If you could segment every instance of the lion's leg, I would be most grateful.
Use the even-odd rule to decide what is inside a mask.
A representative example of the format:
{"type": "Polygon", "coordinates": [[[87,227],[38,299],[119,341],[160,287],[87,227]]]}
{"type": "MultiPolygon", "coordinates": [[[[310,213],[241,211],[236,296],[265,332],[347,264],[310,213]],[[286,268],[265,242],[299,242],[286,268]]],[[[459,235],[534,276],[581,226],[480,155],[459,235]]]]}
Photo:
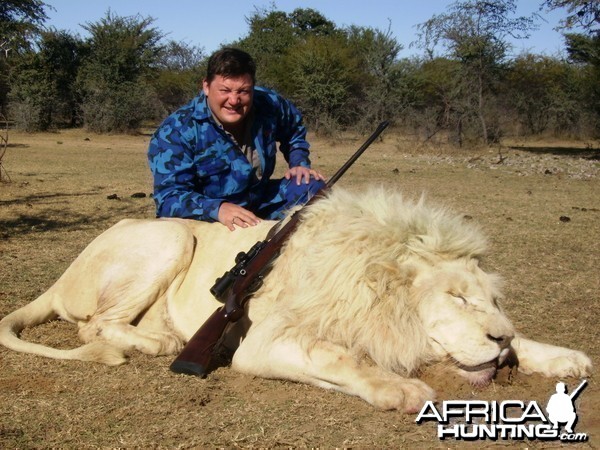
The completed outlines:
{"type": "MultiPolygon", "coordinates": [[[[95,278],[98,282],[94,292],[97,293],[97,308],[92,314],[79,322],[79,336],[85,343],[100,339],[118,348],[125,350],[135,349],[147,354],[156,355],[176,354],[183,347],[182,336],[177,336],[171,327],[166,304],[174,296],[185,278],[194,253],[194,238],[187,228],[177,223],[156,221],[147,224],[145,229],[140,228],[136,234],[128,239],[119,250],[110,253],[112,259],[96,269],[95,278]],[[133,325],[151,308],[154,320],[145,322],[139,326],[133,325]]],[[[122,236],[124,227],[116,228],[122,236]]]]}
{"type": "MultiPolygon", "coordinates": [[[[172,331],[159,329],[149,330],[132,325],[145,310],[156,301],[156,294],[149,292],[137,293],[130,289],[125,299],[112,299],[103,303],[108,303],[105,308],[100,309],[87,318],[87,320],[78,322],[79,329],[78,334],[81,340],[85,343],[101,340],[116,348],[126,351],[135,350],[152,355],[161,355],[174,354],[182,348],[182,342],[172,331]]],[[[164,300],[161,300],[162,305],[164,309],[164,300]]]]}
{"type": "Polygon", "coordinates": [[[182,349],[183,345],[182,340],[171,332],[155,332],[141,329],[128,323],[107,321],[101,319],[92,321],[81,327],[79,334],[82,339],[87,342],[91,340],[90,335],[100,338],[112,345],[126,351],[135,349],[143,353],[156,356],[161,355],[172,355],[177,353],[182,349]]]}
{"type": "Polygon", "coordinates": [[[513,341],[511,345],[517,355],[520,371],[527,374],[534,373],[540,373],[548,377],[565,377],[569,376],[578,377],[588,376],[591,372],[592,368],[592,361],[582,352],[566,348],[542,343],[530,340],[518,335],[513,341]]]}
{"type": "Polygon", "coordinates": [[[108,301],[99,301],[99,310],[85,323],[80,323],[79,336],[85,343],[101,338],[114,346],[126,350],[137,350],[143,353],[153,355],[170,355],[178,353],[183,348],[183,340],[168,327],[166,307],[166,299],[176,292],[185,276],[185,272],[181,272],[172,280],[170,275],[171,271],[167,270],[164,276],[171,283],[166,293],[157,292],[156,286],[143,283],[130,282],[127,286],[127,298],[119,300],[118,292],[111,292],[107,294],[108,301]],[[153,328],[147,328],[148,324],[142,327],[132,325],[149,307],[153,307],[153,312],[160,310],[158,314],[164,317],[163,321],[152,321],[153,328]]]}
{"type": "Polygon", "coordinates": [[[409,412],[418,412],[426,400],[434,400],[435,392],[424,383],[416,379],[405,378],[362,361],[358,361],[343,347],[319,340],[306,351],[299,343],[287,338],[273,338],[273,334],[266,329],[266,324],[262,322],[262,329],[253,329],[241,344],[233,358],[233,368],[241,372],[267,378],[278,378],[301,382],[328,389],[332,389],[362,398],[371,404],[382,409],[397,409],[409,412]]]}

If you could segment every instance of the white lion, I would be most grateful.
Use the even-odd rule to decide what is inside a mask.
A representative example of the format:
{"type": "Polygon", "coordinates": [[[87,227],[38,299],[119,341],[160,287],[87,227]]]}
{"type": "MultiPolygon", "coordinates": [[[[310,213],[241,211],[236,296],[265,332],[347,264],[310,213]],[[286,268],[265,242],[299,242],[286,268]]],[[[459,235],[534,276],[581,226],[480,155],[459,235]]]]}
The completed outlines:
{"type": "MultiPolygon", "coordinates": [[[[477,228],[452,213],[404,199],[401,195],[376,188],[361,194],[335,189],[329,196],[305,208],[300,226],[288,241],[264,284],[248,304],[245,317],[228,329],[226,342],[238,345],[231,365],[237,371],[262,377],[294,380],[358,396],[377,407],[415,412],[435,396],[431,388],[417,378],[409,378],[421,365],[446,360],[473,384],[484,385],[492,379],[499,365],[511,350],[518,357],[520,371],[558,377],[589,375],[592,361],[581,352],[528,340],[518,335],[498,305],[500,277],[485,272],[477,265],[486,243],[477,228]]],[[[134,349],[153,355],[175,355],[220,304],[209,292],[216,278],[232,267],[235,255],[265,237],[273,222],[231,232],[221,225],[181,219],[123,220],[93,241],[44,295],[0,320],[0,344],[14,350],[60,359],[74,359],[119,364],[125,361],[124,352],[134,349]],[[58,350],[17,338],[22,330],[58,317],[79,325],[79,336],[86,345],[70,350],[58,350]]]]}

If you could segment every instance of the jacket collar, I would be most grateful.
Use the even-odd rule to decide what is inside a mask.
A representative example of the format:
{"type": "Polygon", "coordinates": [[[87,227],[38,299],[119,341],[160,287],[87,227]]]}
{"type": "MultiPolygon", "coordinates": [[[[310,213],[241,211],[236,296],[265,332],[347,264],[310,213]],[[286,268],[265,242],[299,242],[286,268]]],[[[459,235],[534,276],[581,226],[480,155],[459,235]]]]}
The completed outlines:
{"type": "Polygon", "coordinates": [[[212,113],[208,105],[207,99],[205,94],[202,91],[199,95],[192,100],[193,110],[192,117],[199,121],[203,121],[208,120],[212,118],[212,113]]]}

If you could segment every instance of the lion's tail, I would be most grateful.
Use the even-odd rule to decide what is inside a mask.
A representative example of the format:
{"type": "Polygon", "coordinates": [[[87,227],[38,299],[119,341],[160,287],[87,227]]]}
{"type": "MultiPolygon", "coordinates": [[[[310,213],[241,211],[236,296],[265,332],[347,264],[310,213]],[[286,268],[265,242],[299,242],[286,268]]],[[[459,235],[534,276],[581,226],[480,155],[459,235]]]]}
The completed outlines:
{"type": "Polygon", "coordinates": [[[77,360],[98,362],[110,365],[119,365],[126,361],[123,351],[102,341],[94,341],[74,349],[62,350],[22,340],[19,336],[24,329],[45,323],[58,317],[57,313],[52,306],[52,295],[48,291],[32,302],[4,317],[0,322],[0,344],[14,351],[33,354],[55,359],[77,360]]]}

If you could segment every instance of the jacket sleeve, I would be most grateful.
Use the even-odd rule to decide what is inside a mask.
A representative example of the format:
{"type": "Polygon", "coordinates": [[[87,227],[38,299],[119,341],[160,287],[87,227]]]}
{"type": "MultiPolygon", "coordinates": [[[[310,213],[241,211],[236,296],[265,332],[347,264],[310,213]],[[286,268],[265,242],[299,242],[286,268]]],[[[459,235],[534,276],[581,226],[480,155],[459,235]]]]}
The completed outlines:
{"type": "Polygon", "coordinates": [[[307,131],[303,123],[302,115],[292,102],[282,97],[278,96],[280,113],[279,123],[277,128],[279,130],[277,139],[280,143],[280,149],[289,165],[289,168],[299,166],[310,167],[309,150],[310,145],[306,139],[307,131]]]}
{"type": "Polygon", "coordinates": [[[157,130],[150,141],[148,153],[149,166],[154,178],[154,199],[156,204],[158,217],[175,217],[188,218],[207,221],[217,221],[219,208],[223,200],[219,199],[209,198],[197,192],[196,179],[196,170],[194,166],[194,157],[189,140],[182,136],[181,129],[173,126],[167,121],[157,130]]]}

